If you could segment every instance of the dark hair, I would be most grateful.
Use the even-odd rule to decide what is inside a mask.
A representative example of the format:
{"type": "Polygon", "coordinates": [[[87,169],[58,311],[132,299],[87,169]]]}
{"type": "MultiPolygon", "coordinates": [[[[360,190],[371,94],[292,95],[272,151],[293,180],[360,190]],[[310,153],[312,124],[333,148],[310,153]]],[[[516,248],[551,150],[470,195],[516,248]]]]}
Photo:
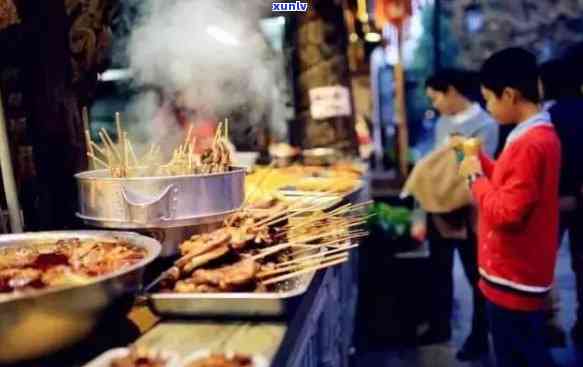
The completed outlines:
{"type": "Polygon", "coordinates": [[[447,92],[449,87],[453,87],[458,93],[471,100],[475,100],[479,94],[479,85],[477,75],[477,73],[458,69],[448,68],[450,69],[444,69],[437,72],[426,80],[426,88],[430,88],[443,93],[447,92]]]}
{"type": "Polygon", "coordinates": [[[571,74],[571,80],[574,84],[574,86],[577,90],[578,94],[581,94],[581,87],[583,84],[583,70],[581,66],[583,63],[583,42],[578,42],[568,48],[565,54],[564,59],[568,65],[569,71],[571,74]]]}
{"type": "Polygon", "coordinates": [[[540,99],[538,88],[538,70],[536,58],[532,53],[520,48],[508,48],[496,53],[486,60],[480,72],[481,85],[490,90],[500,98],[505,88],[513,88],[520,92],[523,98],[534,103],[538,103],[540,99]]]}
{"type": "Polygon", "coordinates": [[[579,88],[580,86],[579,81],[575,74],[576,70],[573,70],[573,66],[567,59],[553,59],[542,64],[539,69],[540,77],[544,91],[544,96],[541,96],[546,100],[553,100],[565,97],[576,96],[580,94],[579,88]]]}

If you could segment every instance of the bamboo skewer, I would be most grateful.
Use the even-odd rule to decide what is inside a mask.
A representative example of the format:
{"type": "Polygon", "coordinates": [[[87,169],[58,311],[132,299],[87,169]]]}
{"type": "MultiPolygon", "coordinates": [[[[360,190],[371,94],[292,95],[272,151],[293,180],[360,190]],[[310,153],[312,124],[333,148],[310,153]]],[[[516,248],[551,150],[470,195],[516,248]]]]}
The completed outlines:
{"type": "Polygon", "coordinates": [[[320,198],[314,197],[310,197],[305,199],[305,201],[302,200],[298,200],[298,203],[290,206],[279,211],[273,214],[269,217],[257,223],[256,226],[258,227],[266,225],[272,225],[283,220],[286,220],[304,213],[316,210],[320,207],[318,205],[314,205],[306,207],[300,210],[295,210],[300,208],[305,205],[309,205],[320,198]],[[294,211],[291,214],[290,211],[294,211]]]}
{"type": "Polygon", "coordinates": [[[93,160],[95,162],[103,166],[104,168],[109,169],[110,166],[105,162],[97,157],[93,154],[91,153],[87,153],[87,156],[93,160]]]}
{"type": "Polygon", "coordinates": [[[103,145],[105,148],[106,154],[109,155],[110,153],[110,149],[111,149],[108,144],[106,139],[105,136],[102,131],[99,131],[98,134],[101,140],[103,145]]]}
{"type": "Polygon", "coordinates": [[[147,161],[151,161],[154,155],[154,152],[155,146],[152,142],[150,145],[149,153],[148,151],[146,158],[147,161]]]}
{"type": "Polygon", "coordinates": [[[308,217],[304,220],[298,223],[289,223],[283,228],[290,228],[293,226],[294,230],[300,229],[312,224],[328,219],[332,218],[334,218],[329,216],[329,214],[323,213],[322,214],[318,214],[312,215],[308,217]]]}
{"type": "MultiPolygon", "coordinates": [[[[193,125],[190,125],[184,143],[174,150],[171,161],[163,165],[160,157],[161,149],[159,145],[151,144],[148,150],[139,158],[129,137],[128,132],[123,130],[121,113],[115,112],[115,119],[117,143],[113,141],[106,129],[102,128],[98,133],[101,140],[101,146],[92,141],[89,132],[85,131],[87,151],[92,156],[100,159],[99,165],[109,169],[112,177],[128,177],[142,171],[134,169],[144,166],[148,169],[145,171],[155,175],[184,175],[198,173],[209,173],[224,172],[230,165],[231,158],[226,151],[223,140],[228,136],[228,119],[224,125],[220,123],[215,133],[214,144],[210,151],[210,161],[204,160],[194,152],[195,144],[195,139],[193,135],[193,125]],[[96,153],[102,154],[103,158],[99,158],[96,153]]],[[[87,121],[87,110],[83,109],[83,118],[87,121]]]]}
{"type": "MultiPolygon", "coordinates": [[[[300,262],[311,259],[323,257],[330,255],[348,251],[348,250],[359,247],[359,244],[353,244],[351,245],[346,245],[336,248],[332,248],[328,250],[319,252],[315,254],[311,254],[300,256],[295,255],[296,257],[291,260],[275,264],[276,268],[300,262]]],[[[303,250],[306,251],[308,250],[303,250]]]]}
{"type": "MultiPolygon", "coordinates": [[[[323,216],[311,221],[303,222],[296,226],[295,224],[289,225],[284,228],[287,234],[291,230],[297,231],[299,229],[307,227],[308,225],[317,226],[319,222],[326,222],[324,223],[320,223],[318,227],[339,227],[347,229],[350,228],[365,224],[368,217],[344,218],[331,217],[327,217],[323,216]]],[[[283,233],[285,232],[281,232],[280,235],[283,233]]]]}
{"type": "Polygon", "coordinates": [[[321,264],[321,265],[309,267],[301,270],[277,277],[262,281],[260,282],[264,285],[268,285],[281,282],[307,273],[313,272],[344,263],[344,262],[348,261],[348,257],[342,259],[321,264]]]}
{"type": "MultiPolygon", "coordinates": [[[[344,246],[349,246],[345,244],[350,242],[350,241],[368,236],[368,232],[364,231],[360,231],[358,232],[354,232],[348,235],[342,236],[329,241],[317,244],[305,246],[308,248],[297,250],[292,253],[293,256],[297,256],[302,253],[306,252],[311,251],[318,248],[341,248],[344,246]],[[336,245],[340,243],[342,245],[336,245]]],[[[315,238],[318,239],[324,238],[329,234],[323,234],[321,238],[315,238]]],[[[354,246],[358,246],[358,244],[354,244],[354,246]]]]}
{"type": "MultiPolygon", "coordinates": [[[[86,145],[86,151],[89,153],[94,154],[93,147],[92,149],[91,142],[90,125],[88,113],[88,109],[85,105],[82,109],[82,116],[83,128],[85,133],[86,145]]],[[[94,167],[93,168],[90,162],[89,165],[89,169],[95,168],[94,167]]]]}
{"type": "Polygon", "coordinates": [[[221,136],[222,125],[222,121],[221,123],[220,121],[215,132],[214,143],[216,144],[221,136]]]}
{"type": "Polygon", "coordinates": [[[257,278],[264,278],[285,273],[287,273],[291,270],[297,270],[305,268],[307,266],[313,266],[321,264],[326,261],[331,261],[343,259],[348,259],[348,254],[349,253],[345,252],[340,254],[327,257],[321,256],[323,258],[317,258],[309,260],[302,261],[301,263],[288,265],[283,267],[265,271],[256,274],[257,278]]]}
{"type": "Polygon", "coordinates": [[[286,243],[274,246],[273,246],[267,250],[263,251],[258,254],[248,257],[253,260],[258,260],[272,255],[289,248],[299,248],[314,247],[312,246],[307,245],[291,242],[290,243],[286,243]]]}
{"type": "Polygon", "coordinates": [[[291,243],[287,243],[275,246],[274,246],[268,250],[264,251],[261,253],[250,257],[250,259],[254,260],[258,260],[260,259],[274,254],[289,248],[291,247],[291,243]]]}
{"type": "MultiPolygon", "coordinates": [[[[294,259],[279,263],[275,267],[277,268],[296,263],[315,258],[325,257],[328,255],[336,254],[341,252],[345,252],[351,249],[359,247],[359,244],[355,244],[351,245],[347,245],[329,250],[324,251],[316,254],[306,255],[300,257],[296,255],[294,259]]],[[[301,250],[306,252],[308,250],[301,250]]]]}
{"type": "MultiPolygon", "coordinates": [[[[105,157],[106,157],[107,153],[106,151],[97,144],[95,142],[91,141],[90,144],[92,148],[92,150],[94,149],[105,157]]],[[[94,151],[91,153],[94,154],[94,151]]]]}
{"type": "Polygon", "coordinates": [[[116,126],[117,138],[119,142],[121,142],[123,138],[123,131],[121,127],[121,116],[120,112],[116,112],[115,115],[116,126]]]}
{"type": "Polygon", "coordinates": [[[84,127],[84,130],[89,130],[90,132],[90,121],[89,114],[87,106],[84,106],[82,109],[82,119],[84,127]]]}
{"type": "Polygon", "coordinates": [[[126,138],[129,148],[130,154],[134,163],[134,166],[138,167],[140,165],[140,161],[138,159],[132,144],[131,140],[130,140],[126,138]]]}
{"type": "Polygon", "coordinates": [[[326,232],[326,233],[315,235],[310,237],[306,237],[294,238],[294,242],[303,243],[313,242],[314,241],[335,235],[341,235],[335,239],[319,245],[313,245],[316,246],[330,246],[335,243],[344,242],[355,239],[364,237],[369,234],[365,232],[349,232],[345,235],[343,235],[339,232],[336,233],[332,232],[326,232]]]}
{"type": "MultiPolygon", "coordinates": [[[[94,151],[90,134],[89,130],[85,130],[85,134],[86,144],[87,153],[92,155],[93,157],[94,155],[94,151]]],[[[91,164],[90,162],[89,169],[91,169],[93,168],[91,164]]]]}
{"type": "Polygon", "coordinates": [[[127,140],[127,134],[126,132],[122,132],[123,139],[122,140],[122,144],[123,148],[124,156],[123,168],[126,176],[130,175],[129,170],[129,148],[127,140]]]}
{"type": "Polygon", "coordinates": [[[102,132],[103,134],[103,138],[105,139],[104,144],[105,142],[110,145],[109,146],[115,156],[120,163],[122,162],[121,154],[120,153],[116,146],[113,142],[108,133],[103,127],[101,130],[100,137],[102,132]]]}
{"type": "Polygon", "coordinates": [[[190,124],[185,140],[185,144],[187,144],[191,142],[191,137],[193,129],[193,124],[190,124]]]}

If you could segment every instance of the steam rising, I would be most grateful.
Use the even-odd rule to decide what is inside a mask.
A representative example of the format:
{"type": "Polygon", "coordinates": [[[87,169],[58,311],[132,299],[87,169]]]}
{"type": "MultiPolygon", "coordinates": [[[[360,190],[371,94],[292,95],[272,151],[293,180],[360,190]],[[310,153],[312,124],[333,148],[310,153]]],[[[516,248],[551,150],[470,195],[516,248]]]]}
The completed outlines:
{"type": "MultiPolygon", "coordinates": [[[[243,1],[223,0],[144,0],[140,22],[134,28],[128,43],[128,55],[130,67],[134,73],[136,83],[155,87],[169,97],[180,91],[184,105],[208,117],[221,119],[246,109],[250,124],[255,124],[268,113],[273,97],[278,61],[271,52],[259,30],[257,22],[262,8],[262,1],[247,0],[243,1]]],[[[142,96],[133,106],[134,113],[138,113],[140,121],[149,122],[161,101],[151,94],[142,96]]],[[[172,135],[177,133],[170,122],[166,134],[172,135]]],[[[235,131],[238,121],[232,121],[235,131]]],[[[161,131],[154,131],[151,135],[159,135],[161,131]]]]}

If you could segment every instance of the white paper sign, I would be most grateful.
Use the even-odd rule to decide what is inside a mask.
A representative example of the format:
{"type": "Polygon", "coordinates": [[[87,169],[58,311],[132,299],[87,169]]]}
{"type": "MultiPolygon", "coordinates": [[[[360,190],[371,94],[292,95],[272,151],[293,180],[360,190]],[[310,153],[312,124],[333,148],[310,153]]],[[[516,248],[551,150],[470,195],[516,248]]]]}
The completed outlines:
{"type": "Polygon", "coordinates": [[[321,87],[312,89],[309,91],[310,101],[310,110],[312,118],[317,119],[323,119],[341,116],[350,116],[352,112],[351,109],[351,102],[349,89],[343,86],[331,86],[327,87],[321,87]]]}

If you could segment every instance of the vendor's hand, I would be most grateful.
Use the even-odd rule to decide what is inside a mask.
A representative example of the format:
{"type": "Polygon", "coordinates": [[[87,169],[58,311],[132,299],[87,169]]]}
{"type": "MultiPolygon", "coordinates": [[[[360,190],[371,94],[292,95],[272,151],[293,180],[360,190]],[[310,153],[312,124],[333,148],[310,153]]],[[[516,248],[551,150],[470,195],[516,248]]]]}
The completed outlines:
{"type": "Polygon", "coordinates": [[[483,175],[483,172],[479,158],[475,156],[468,156],[463,159],[460,165],[459,172],[461,176],[467,179],[481,175],[483,175]]]}

